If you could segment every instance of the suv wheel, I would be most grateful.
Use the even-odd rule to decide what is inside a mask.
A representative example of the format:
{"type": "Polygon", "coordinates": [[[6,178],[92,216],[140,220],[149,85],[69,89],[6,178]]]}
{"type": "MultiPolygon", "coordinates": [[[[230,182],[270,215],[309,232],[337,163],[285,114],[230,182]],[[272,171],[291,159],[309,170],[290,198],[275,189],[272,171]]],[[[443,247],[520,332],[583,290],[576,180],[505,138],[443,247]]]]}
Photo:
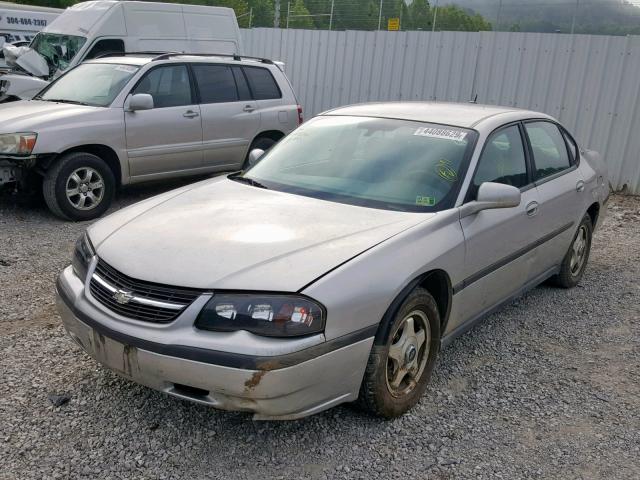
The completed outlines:
{"type": "Polygon", "coordinates": [[[62,218],[76,221],[89,220],[99,217],[107,210],[111,203],[115,192],[115,179],[111,170],[98,156],[83,152],[74,152],[64,156],[47,171],[43,183],[43,191],[46,204],[53,213],[62,218]]]}
{"type": "Polygon", "coordinates": [[[417,403],[427,387],[438,354],[440,343],[440,318],[435,300],[425,289],[417,288],[406,299],[392,320],[389,337],[383,345],[374,345],[371,352],[360,391],[358,402],[364,409],[376,415],[386,418],[393,418],[403,414],[417,403]]]}

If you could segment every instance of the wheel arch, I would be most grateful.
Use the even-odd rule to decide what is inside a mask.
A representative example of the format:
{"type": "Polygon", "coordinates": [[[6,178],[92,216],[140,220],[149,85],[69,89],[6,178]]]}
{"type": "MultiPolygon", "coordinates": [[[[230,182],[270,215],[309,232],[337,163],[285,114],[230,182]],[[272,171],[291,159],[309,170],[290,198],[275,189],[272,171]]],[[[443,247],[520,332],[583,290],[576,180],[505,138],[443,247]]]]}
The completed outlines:
{"type": "Polygon", "coordinates": [[[450,277],[443,269],[433,269],[418,276],[408,283],[395,298],[385,312],[375,337],[374,344],[381,345],[385,344],[389,336],[393,318],[404,301],[409,295],[413,291],[417,288],[423,288],[431,294],[436,302],[440,316],[441,335],[445,330],[451,308],[453,290],[450,277]]]}
{"type": "Polygon", "coordinates": [[[267,130],[259,133],[253,138],[252,143],[253,144],[257,139],[262,138],[269,138],[277,142],[285,136],[285,133],[281,131],[277,130],[267,130]]]}
{"type": "Polygon", "coordinates": [[[594,228],[595,229],[599,215],[600,211],[600,204],[597,202],[593,202],[588,208],[586,213],[588,214],[591,219],[593,229],[594,228]]]}
{"type": "Polygon", "coordinates": [[[70,153],[81,152],[89,153],[97,156],[105,162],[112,172],[116,181],[116,186],[119,187],[122,185],[122,169],[120,159],[115,151],[111,147],[100,144],[88,144],[71,147],[57,154],[49,157],[39,166],[45,170],[49,169],[61,157],[70,153]]]}

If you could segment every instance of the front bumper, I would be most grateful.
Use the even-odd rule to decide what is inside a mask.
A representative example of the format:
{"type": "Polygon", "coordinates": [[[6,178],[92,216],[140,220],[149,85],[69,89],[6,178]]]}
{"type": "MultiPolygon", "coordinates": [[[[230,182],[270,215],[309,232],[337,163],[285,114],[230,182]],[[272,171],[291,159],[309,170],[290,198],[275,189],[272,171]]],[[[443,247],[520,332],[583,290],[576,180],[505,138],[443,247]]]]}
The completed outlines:
{"type": "Polygon", "coordinates": [[[362,332],[341,343],[334,344],[336,348],[316,356],[313,353],[327,351],[321,344],[291,354],[269,357],[259,356],[252,362],[253,368],[239,368],[231,365],[247,364],[248,355],[216,351],[208,352],[200,347],[192,349],[184,345],[179,346],[147,341],[143,339],[130,337],[97,320],[98,316],[87,302],[84,286],[68,267],[59,277],[57,285],[57,304],[65,329],[78,345],[97,361],[124,377],[138,383],[180,398],[227,410],[252,412],[257,420],[301,418],[357,398],[375,332],[362,332]],[[226,358],[233,360],[225,365],[212,363],[226,358]]]}

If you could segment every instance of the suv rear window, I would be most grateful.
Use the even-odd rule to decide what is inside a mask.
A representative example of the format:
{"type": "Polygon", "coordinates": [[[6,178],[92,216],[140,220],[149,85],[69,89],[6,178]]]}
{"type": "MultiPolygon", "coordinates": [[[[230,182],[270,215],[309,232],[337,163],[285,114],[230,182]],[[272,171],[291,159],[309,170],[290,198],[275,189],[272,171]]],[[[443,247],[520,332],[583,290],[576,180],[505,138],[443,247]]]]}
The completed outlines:
{"type": "Polygon", "coordinates": [[[274,99],[278,99],[282,97],[280,90],[270,71],[264,68],[256,67],[242,67],[247,77],[254,99],[259,100],[274,99]]]}

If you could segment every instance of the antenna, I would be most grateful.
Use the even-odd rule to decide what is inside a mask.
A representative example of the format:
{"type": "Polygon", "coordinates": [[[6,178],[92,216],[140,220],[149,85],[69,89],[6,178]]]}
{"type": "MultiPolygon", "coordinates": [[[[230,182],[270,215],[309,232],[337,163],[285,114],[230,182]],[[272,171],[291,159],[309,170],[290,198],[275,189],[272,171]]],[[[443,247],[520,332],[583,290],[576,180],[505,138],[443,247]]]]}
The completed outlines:
{"type": "Polygon", "coordinates": [[[476,92],[472,100],[469,101],[469,103],[477,104],[475,103],[477,103],[478,93],[476,92]]]}

